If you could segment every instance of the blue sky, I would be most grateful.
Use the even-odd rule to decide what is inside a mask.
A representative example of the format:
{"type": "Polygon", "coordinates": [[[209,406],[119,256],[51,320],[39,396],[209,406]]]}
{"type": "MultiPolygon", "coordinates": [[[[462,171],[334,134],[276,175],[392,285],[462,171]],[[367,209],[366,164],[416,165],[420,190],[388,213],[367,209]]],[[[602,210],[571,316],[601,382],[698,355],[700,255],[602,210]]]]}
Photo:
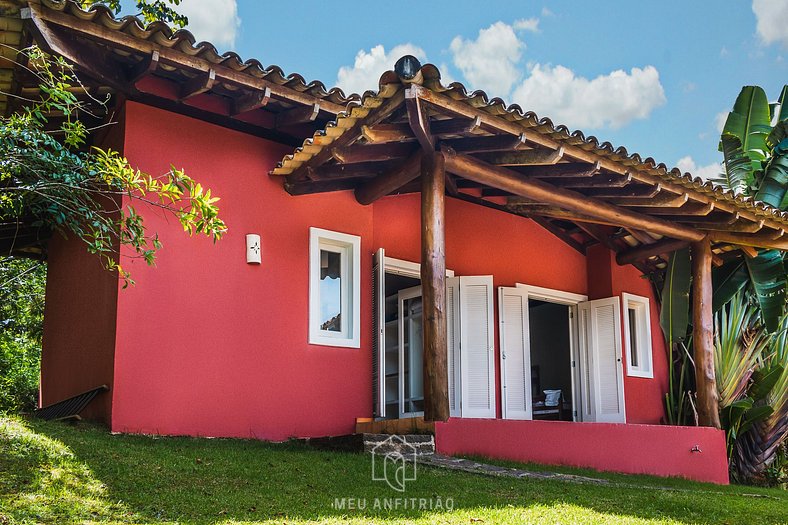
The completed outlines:
{"type": "Polygon", "coordinates": [[[235,50],[244,58],[256,58],[266,65],[275,64],[290,72],[355,91],[376,88],[378,76],[406,51],[439,66],[444,76],[499,97],[554,120],[660,161],[706,175],[716,170],[719,125],[743,84],[762,85],[773,100],[788,79],[788,0],[632,2],[628,1],[572,2],[541,1],[363,2],[227,0],[184,0],[182,9],[191,18],[190,28],[198,39],[213,41],[222,50],[235,50]]]}

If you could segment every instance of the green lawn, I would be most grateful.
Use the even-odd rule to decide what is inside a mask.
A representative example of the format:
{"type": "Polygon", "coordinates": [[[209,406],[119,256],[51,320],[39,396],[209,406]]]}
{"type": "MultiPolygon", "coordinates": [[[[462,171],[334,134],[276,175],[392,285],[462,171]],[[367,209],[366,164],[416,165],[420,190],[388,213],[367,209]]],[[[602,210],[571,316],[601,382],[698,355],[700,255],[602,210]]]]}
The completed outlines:
{"type": "Polygon", "coordinates": [[[785,491],[708,485],[652,478],[604,475],[618,484],[607,486],[571,484],[565,482],[503,479],[420,467],[417,480],[408,484],[404,498],[452,499],[454,510],[377,510],[370,508],[376,499],[401,497],[383,483],[371,480],[369,455],[315,451],[296,443],[272,444],[248,440],[161,438],[110,434],[99,426],[46,423],[0,417],[0,523],[180,523],[185,524],[298,523],[484,523],[539,524],[562,523],[718,523],[778,524],[788,521],[788,495],[785,491]],[[334,498],[367,499],[367,510],[338,510],[333,507],[334,498]]]}

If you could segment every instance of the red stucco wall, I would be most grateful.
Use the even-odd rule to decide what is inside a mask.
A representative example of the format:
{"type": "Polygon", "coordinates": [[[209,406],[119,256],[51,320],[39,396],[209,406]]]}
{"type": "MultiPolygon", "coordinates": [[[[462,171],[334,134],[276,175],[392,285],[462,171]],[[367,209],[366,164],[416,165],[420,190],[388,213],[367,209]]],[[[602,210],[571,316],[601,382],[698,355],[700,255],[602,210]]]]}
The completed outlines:
{"type": "MultiPolygon", "coordinates": [[[[175,223],[149,211],[147,227],[160,233],[164,246],[154,270],[132,259],[123,261],[139,284],[119,294],[116,347],[113,431],[229,436],[252,436],[269,439],[349,433],[356,417],[371,415],[370,282],[372,253],[382,245],[389,256],[414,261],[420,258],[419,196],[409,195],[385,198],[368,207],[358,205],[350,192],[291,197],[282,190],[280,180],[266,173],[289,149],[254,137],[139,104],[128,103],[125,154],[133,164],[153,174],[163,173],[172,161],[221,197],[221,212],[230,229],[225,238],[215,245],[205,238],[188,238],[175,223]],[[362,236],[362,322],[360,350],[307,345],[308,299],[308,230],[310,225],[362,236]],[[250,267],[244,260],[244,235],[258,232],[262,237],[263,265],[250,267]]],[[[530,220],[448,198],[446,219],[447,265],[459,275],[493,274],[496,286],[514,286],[517,282],[586,294],[593,271],[587,267],[586,258],[530,220]]],[[[661,411],[660,381],[627,379],[628,420],[658,423],[661,411]]],[[[606,271],[622,290],[639,293],[637,273],[608,267],[606,271]]]]}
{"type": "MultiPolygon", "coordinates": [[[[110,393],[100,393],[81,413],[81,417],[107,423],[111,422],[114,356],[115,326],[118,285],[116,274],[107,271],[98,257],[88,253],[85,243],[73,237],[65,238],[56,234],[47,245],[47,278],[41,363],[40,406],[46,406],[103,385],[110,386],[110,393]]],[[[116,117],[118,124],[108,127],[96,146],[121,151],[124,139],[124,116],[122,110],[116,117]]]]}
{"type": "Polygon", "coordinates": [[[664,476],[676,476],[699,481],[728,485],[727,461],[724,431],[705,427],[684,427],[629,424],[577,423],[554,421],[524,421],[477,419],[451,419],[446,423],[436,423],[436,447],[439,452],[448,455],[479,455],[487,457],[520,461],[586,467],[606,471],[664,476]]]}
{"type": "MultiPolygon", "coordinates": [[[[369,330],[361,330],[362,349],[308,346],[308,238],[310,225],[362,236],[362,252],[372,253],[372,209],[358,206],[350,193],[294,198],[282,191],[281,180],[268,177],[267,171],[288,149],[257,138],[138,104],[128,103],[125,153],[132,163],[152,173],[163,173],[172,161],[213,190],[230,231],[215,246],[208,238],[188,238],[175,223],[150,214],[147,218],[149,230],[160,232],[163,245],[155,270],[137,262],[123,261],[133,273],[138,285],[119,294],[116,350],[113,431],[252,437],[278,440],[290,437],[350,433],[356,417],[368,413],[371,405],[371,358],[369,352],[369,330]],[[245,237],[247,233],[260,233],[262,238],[262,265],[256,266],[245,263],[245,237]]],[[[370,326],[371,257],[362,257],[362,326],[370,326]]]]}

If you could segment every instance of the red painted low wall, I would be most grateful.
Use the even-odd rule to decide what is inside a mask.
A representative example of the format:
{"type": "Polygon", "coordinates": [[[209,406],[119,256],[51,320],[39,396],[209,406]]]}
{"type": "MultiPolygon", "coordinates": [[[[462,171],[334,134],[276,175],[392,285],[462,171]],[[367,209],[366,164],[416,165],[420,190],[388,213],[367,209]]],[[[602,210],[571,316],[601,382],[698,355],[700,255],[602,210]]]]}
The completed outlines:
{"type": "Polygon", "coordinates": [[[725,484],[729,484],[724,432],[709,428],[627,424],[581,423],[550,421],[523,421],[483,419],[451,419],[445,423],[436,423],[436,446],[439,453],[450,455],[474,455],[525,462],[582,467],[623,473],[681,477],[697,481],[725,484]],[[697,445],[701,452],[690,452],[697,445]]]}

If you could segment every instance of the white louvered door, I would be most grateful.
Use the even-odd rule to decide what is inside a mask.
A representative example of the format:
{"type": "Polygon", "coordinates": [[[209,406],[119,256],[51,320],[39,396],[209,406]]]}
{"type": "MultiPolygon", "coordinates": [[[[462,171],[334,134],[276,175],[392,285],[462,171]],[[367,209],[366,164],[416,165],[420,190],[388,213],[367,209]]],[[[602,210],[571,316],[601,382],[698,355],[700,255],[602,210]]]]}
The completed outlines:
{"type": "Polygon", "coordinates": [[[522,288],[498,287],[499,305],[499,332],[501,356],[502,400],[502,418],[507,419],[532,419],[531,378],[530,352],[529,341],[528,292],[522,288]]]}
{"type": "Polygon", "coordinates": [[[379,248],[373,258],[373,343],[372,347],[373,377],[373,416],[377,418],[385,418],[385,379],[386,375],[385,366],[385,254],[384,248],[379,248]]]}
{"type": "Polygon", "coordinates": [[[494,357],[493,280],[492,276],[463,276],[459,278],[461,386],[461,414],[463,418],[494,418],[496,410],[495,403],[495,374],[494,357]]]}
{"type": "Polygon", "coordinates": [[[583,399],[582,413],[584,421],[624,423],[626,418],[624,400],[620,301],[618,297],[602,299],[579,304],[580,326],[581,376],[583,399]]]}

